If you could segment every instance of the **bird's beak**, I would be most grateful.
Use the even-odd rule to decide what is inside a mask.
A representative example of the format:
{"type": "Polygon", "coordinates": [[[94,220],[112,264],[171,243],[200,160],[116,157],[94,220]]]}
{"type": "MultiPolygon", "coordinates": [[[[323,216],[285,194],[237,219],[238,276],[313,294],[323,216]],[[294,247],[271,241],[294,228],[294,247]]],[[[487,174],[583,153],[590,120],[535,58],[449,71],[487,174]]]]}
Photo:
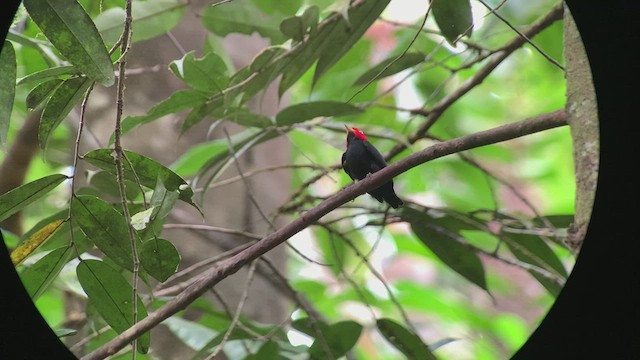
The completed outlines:
{"type": "Polygon", "coordinates": [[[347,132],[348,133],[353,131],[352,128],[351,128],[345,124],[344,125],[347,132]]]}

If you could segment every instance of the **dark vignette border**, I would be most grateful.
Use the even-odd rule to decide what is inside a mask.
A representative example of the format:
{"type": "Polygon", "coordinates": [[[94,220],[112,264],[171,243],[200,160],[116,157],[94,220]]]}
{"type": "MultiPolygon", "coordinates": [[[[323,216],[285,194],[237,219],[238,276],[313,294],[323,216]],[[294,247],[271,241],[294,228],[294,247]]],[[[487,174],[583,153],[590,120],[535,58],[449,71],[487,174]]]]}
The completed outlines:
{"type": "MultiPolygon", "coordinates": [[[[566,285],[543,321],[512,359],[627,359],[640,353],[638,325],[640,321],[640,296],[636,294],[640,288],[640,252],[636,251],[640,242],[635,225],[638,212],[634,210],[638,199],[634,169],[640,150],[640,141],[633,139],[636,120],[639,81],[638,72],[639,58],[632,53],[640,42],[640,31],[633,25],[639,23],[640,5],[632,0],[599,1],[595,0],[567,0],[585,45],[592,71],[598,104],[600,124],[600,169],[592,219],[578,259],[566,285]]],[[[55,336],[31,301],[11,263],[7,250],[2,240],[0,254],[2,285],[0,292],[0,359],[75,359],[63,343],[55,336]]],[[[4,41],[5,36],[20,1],[4,1],[0,27],[0,40],[4,41]]]]}

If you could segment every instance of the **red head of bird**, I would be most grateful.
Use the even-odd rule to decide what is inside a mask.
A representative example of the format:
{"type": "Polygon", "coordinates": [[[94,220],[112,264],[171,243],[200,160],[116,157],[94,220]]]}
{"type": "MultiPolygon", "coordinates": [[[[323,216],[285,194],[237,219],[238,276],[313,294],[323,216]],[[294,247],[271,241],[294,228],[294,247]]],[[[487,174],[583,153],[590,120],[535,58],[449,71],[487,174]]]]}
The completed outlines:
{"type": "Polygon", "coordinates": [[[347,146],[348,148],[349,144],[354,137],[362,140],[366,141],[367,139],[366,135],[359,129],[354,127],[352,128],[348,126],[346,124],[344,125],[347,131],[347,146]]]}

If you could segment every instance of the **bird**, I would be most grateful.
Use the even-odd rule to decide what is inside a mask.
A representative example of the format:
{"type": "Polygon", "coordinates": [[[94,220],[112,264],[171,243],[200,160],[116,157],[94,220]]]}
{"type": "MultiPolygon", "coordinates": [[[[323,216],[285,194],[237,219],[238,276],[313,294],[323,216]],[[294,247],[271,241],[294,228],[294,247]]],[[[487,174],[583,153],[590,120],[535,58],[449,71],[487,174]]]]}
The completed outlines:
{"type": "MultiPolygon", "coordinates": [[[[352,128],[344,124],[347,131],[346,150],[342,156],[342,167],[352,180],[361,180],[387,166],[387,164],[381,154],[368,140],[366,136],[362,131],[354,127],[352,128]]],[[[385,200],[392,208],[397,208],[404,203],[396,194],[393,187],[393,180],[390,181],[373,190],[367,192],[382,204],[385,200]]]]}

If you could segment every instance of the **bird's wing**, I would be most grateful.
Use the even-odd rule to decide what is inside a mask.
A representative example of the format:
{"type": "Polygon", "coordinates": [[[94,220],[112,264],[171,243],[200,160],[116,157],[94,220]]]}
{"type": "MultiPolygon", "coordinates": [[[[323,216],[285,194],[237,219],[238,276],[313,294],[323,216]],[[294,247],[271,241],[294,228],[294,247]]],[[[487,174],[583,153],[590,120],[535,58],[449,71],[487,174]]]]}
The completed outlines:
{"type": "Polygon", "coordinates": [[[367,141],[363,142],[365,150],[369,152],[369,153],[373,162],[372,172],[375,172],[387,166],[387,164],[384,159],[380,152],[371,144],[367,141]]]}
{"type": "Polygon", "coordinates": [[[342,158],[341,161],[343,169],[350,177],[353,181],[354,179],[354,178],[351,174],[347,166],[346,159],[346,152],[342,154],[342,158]]]}

